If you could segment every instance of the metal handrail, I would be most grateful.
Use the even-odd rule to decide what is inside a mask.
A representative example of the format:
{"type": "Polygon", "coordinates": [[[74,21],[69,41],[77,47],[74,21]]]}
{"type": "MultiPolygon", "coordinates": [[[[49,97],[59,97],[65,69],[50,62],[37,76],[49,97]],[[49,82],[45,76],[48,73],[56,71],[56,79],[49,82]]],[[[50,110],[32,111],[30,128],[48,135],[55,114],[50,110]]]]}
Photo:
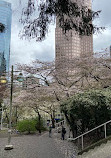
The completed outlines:
{"type": "Polygon", "coordinates": [[[106,130],[106,125],[111,122],[111,120],[110,120],[106,122],[88,131],[75,138],[68,138],[69,141],[74,141],[80,138],[82,138],[82,151],[84,147],[83,144],[83,136],[101,127],[104,126],[105,134],[105,139],[107,137],[106,130]]]}
{"type": "Polygon", "coordinates": [[[56,127],[58,127],[58,125],[63,125],[65,122],[65,120],[63,120],[55,124],[56,127]]]}

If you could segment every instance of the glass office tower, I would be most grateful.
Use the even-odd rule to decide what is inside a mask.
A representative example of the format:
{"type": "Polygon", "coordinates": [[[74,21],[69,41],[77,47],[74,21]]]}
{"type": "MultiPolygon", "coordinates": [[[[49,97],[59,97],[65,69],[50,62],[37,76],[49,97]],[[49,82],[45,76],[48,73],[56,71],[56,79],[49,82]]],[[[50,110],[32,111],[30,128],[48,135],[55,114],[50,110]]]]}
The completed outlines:
{"type": "Polygon", "coordinates": [[[9,70],[10,53],[10,48],[11,32],[11,21],[12,15],[11,4],[7,2],[0,0],[0,23],[4,24],[5,28],[5,31],[2,33],[0,33],[0,76],[1,74],[1,73],[5,71],[8,72],[9,70]]]}

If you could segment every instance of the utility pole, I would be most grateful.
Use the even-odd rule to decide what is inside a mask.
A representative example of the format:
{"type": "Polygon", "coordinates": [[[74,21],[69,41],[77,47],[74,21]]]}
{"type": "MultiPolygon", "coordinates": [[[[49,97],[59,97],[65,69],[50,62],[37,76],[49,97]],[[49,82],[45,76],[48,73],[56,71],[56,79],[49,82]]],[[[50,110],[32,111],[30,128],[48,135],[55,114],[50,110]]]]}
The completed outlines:
{"type": "MultiPolygon", "coordinates": [[[[13,66],[12,64],[11,77],[11,82],[10,95],[10,111],[9,120],[9,124],[8,137],[8,145],[6,145],[4,149],[6,150],[10,150],[13,149],[13,145],[11,145],[11,136],[12,122],[12,106],[13,92],[13,72],[19,72],[17,71],[13,71],[13,66]]],[[[21,82],[23,81],[23,78],[21,74],[20,75],[18,81],[21,82]],[[21,78],[22,78],[22,79],[21,80],[21,78]]]]}
{"type": "Polygon", "coordinates": [[[5,150],[9,150],[13,149],[13,145],[9,144],[11,143],[11,131],[12,117],[12,101],[13,87],[13,66],[12,64],[11,77],[11,83],[10,96],[10,110],[9,123],[8,137],[8,145],[5,146],[5,150]]]}

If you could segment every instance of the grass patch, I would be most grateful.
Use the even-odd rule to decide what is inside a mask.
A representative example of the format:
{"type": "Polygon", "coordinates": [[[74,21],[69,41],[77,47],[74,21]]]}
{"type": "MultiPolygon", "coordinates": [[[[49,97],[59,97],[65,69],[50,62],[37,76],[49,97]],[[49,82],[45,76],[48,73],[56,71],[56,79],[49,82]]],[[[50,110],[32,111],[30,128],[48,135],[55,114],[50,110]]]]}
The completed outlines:
{"type": "Polygon", "coordinates": [[[0,138],[4,138],[8,136],[8,130],[0,130],[0,138]]]}
{"type": "Polygon", "coordinates": [[[9,131],[7,130],[0,130],[0,133],[3,133],[9,131]]]}

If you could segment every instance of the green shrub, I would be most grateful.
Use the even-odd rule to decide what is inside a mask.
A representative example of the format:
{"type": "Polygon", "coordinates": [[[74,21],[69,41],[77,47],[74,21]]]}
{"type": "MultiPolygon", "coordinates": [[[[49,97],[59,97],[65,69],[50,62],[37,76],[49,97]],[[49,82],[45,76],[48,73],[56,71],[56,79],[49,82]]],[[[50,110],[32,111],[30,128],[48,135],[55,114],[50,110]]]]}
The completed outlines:
{"type": "Polygon", "coordinates": [[[44,121],[41,117],[40,122],[39,121],[38,117],[33,119],[29,119],[23,120],[18,122],[17,126],[17,130],[21,132],[26,132],[31,133],[32,132],[39,131],[41,133],[40,131],[45,131],[46,129],[44,126],[44,121]]]}
{"type": "Polygon", "coordinates": [[[32,120],[28,119],[27,120],[23,120],[18,122],[17,126],[17,130],[21,132],[26,132],[30,133],[32,131],[36,131],[36,124],[35,120],[30,119],[32,120]]]}
{"type": "Polygon", "coordinates": [[[44,126],[44,121],[42,117],[40,120],[40,121],[39,123],[39,118],[38,117],[32,120],[35,122],[35,127],[37,131],[41,130],[39,131],[45,131],[46,129],[44,126]]]}
{"type": "Polygon", "coordinates": [[[89,130],[111,119],[111,90],[109,89],[102,89],[100,90],[90,90],[83,93],[80,93],[76,94],[72,97],[65,101],[61,104],[61,111],[64,113],[67,120],[73,133],[74,138],[76,132],[76,135],[83,133],[88,129],[89,130]],[[78,124],[79,121],[79,126],[78,124]]]}

